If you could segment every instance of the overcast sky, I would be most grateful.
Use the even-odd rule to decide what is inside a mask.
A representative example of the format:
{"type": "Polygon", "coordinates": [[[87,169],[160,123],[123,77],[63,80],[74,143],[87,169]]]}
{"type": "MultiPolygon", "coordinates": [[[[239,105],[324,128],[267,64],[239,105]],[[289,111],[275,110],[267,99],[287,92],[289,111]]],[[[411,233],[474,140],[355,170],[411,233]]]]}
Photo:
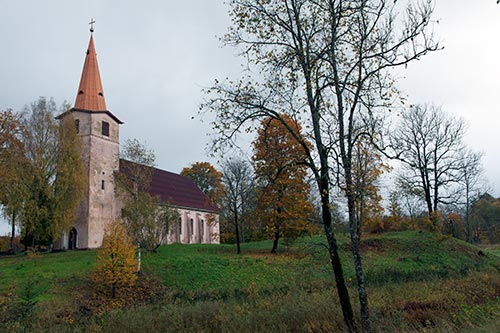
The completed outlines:
{"type": "MultiPolygon", "coordinates": [[[[135,137],[155,151],[158,167],[175,172],[197,161],[210,160],[205,151],[210,124],[193,119],[203,98],[201,88],[210,85],[215,78],[237,77],[241,71],[240,61],[231,47],[222,48],[218,38],[224,34],[230,22],[227,13],[227,7],[222,0],[182,0],[114,1],[92,0],[81,1],[55,0],[0,0],[0,109],[12,108],[17,111],[40,96],[53,97],[59,105],[65,100],[74,103],[90,34],[88,23],[92,17],[96,20],[94,37],[107,108],[125,123],[120,128],[120,141],[135,137]]],[[[434,32],[446,49],[427,56],[402,71],[399,85],[412,103],[436,103],[446,111],[463,117],[469,124],[467,143],[474,149],[484,152],[483,164],[495,196],[500,196],[500,145],[497,136],[500,130],[500,7],[495,0],[437,0],[434,19],[439,21],[434,32]]],[[[0,235],[4,232],[6,225],[0,224],[0,235]]]]}

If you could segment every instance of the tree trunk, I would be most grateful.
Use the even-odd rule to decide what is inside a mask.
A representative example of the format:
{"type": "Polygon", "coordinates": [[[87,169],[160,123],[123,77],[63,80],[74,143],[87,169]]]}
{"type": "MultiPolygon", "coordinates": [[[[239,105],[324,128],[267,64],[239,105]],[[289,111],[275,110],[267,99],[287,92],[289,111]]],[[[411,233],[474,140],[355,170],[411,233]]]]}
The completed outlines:
{"type": "Polygon", "coordinates": [[[466,210],[465,215],[466,235],[466,240],[468,243],[472,243],[472,237],[471,232],[469,206],[470,205],[469,201],[469,186],[467,181],[466,183],[466,210]]]}
{"type": "Polygon", "coordinates": [[[13,211],[12,216],[12,225],[10,241],[10,247],[9,251],[13,253],[14,253],[14,247],[15,231],[15,218],[16,216],[15,211],[13,211]]]}
{"type": "Polygon", "coordinates": [[[428,212],[429,219],[433,219],[433,211],[432,200],[430,192],[430,185],[428,177],[429,176],[423,172],[425,171],[421,171],[421,177],[423,184],[424,196],[428,212]]]}
{"type": "Polygon", "coordinates": [[[320,125],[320,112],[315,106],[310,85],[312,81],[306,80],[308,84],[308,101],[311,109],[311,113],[313,124],[315,141],[319,156],[321,169],[315,170],[315,174],[321,199],[321,205],[323,225],[328,244],[328,249],[331,263],[334,274],[339,299],[343,314],[344,321],[349,332],[354,332],[356,328],[355,325],[353,312],[348,290],[345,282],[342,265],[339,254],[336,238],[334,234],[332,222],[330,196],[330,190],[328,160],[328,152],[322,141],[320,125]]]}
{"type": "Polygon", "coordinates": [[[137,245],[137,249],[138,261],[138,265],[137,272],[140,272],[141,268],[141,253],[140,242],[138,242],[137,245]]]}
{"type": "Polygon", "coordinates": [[[240,254],[241,252],[240,241],[240,237],[239,224],[237,212],[235,210],[234,215],[234,219],[235,229],[237,248],[237,254],[240,254]]]}
{"type": "Polygon", "coordinates": [[[322,217],[326,238],[327,238],[330,260],[334,274],[336,285],[345,323],[349,332],[355,332],[354,316],[348,290],[345,282],[342,265],[338,249],[337,241],[333,231],[331,211],[330,210],[329,189],[328,178],[325,176],[320,183],[322,217]]]}
{"type": "Polygon", "coordinates": [[[273,246],[271,252],[272,253],[276,254],[278,249],[278,245],[280,236],[280,233],[279,226],[277,226],[274,235],[273,242],[273,246]]]}
{"type": "MultiPolygon", "coordinates": [[[[360,306],[361,327],[363,332],[370,332],[369,315],[369,307],[364,275],[360,250],[360,232],[358,228],[358,221],[356,220],[355,201],[352,193],[348,193],[347,195],[349,219],[351,246],[357,283],[358,295],[360,306]]],[[[347,183],[348,192],[353,183],[348,181],[347,183]]]]}

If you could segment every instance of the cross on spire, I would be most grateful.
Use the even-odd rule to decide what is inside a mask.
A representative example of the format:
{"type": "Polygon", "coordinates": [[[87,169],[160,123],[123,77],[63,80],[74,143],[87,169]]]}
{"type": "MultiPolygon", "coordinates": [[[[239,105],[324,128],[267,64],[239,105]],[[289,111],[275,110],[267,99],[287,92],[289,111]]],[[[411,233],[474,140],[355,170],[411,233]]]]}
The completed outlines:
{"type": "Polygon", "coordinates": [[[89,21],[90,28],[90,32],[93,33],[94,31],[94,26],[93,26],[96,22],[92,17],[90,23],[89,21]]]}

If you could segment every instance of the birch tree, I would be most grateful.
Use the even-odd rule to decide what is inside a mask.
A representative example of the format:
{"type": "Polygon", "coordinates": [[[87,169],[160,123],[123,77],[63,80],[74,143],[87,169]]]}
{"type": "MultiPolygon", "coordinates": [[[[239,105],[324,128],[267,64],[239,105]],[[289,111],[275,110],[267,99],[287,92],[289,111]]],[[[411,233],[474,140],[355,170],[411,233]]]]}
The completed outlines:
{"type": "Polygon", "coordinates": [[[55,118],[57,111],[64,112],[70,107],[64,103],[59,111],[54,100],[41,97],[38,100],[25,107],[20,119],[22,130],[20,136],[23,148],[23,158],[19,160],[19,164],[16,173],[15,183],[10,184],[10,197],[6,206],[11,213],[18,212],[23,242],[26,246],[43,245],[51,245],[64,231],[68,232],[74,220],[76,209],[81,202],[84,192],[86,179],[84,166],[81,156],[81,141],[77,134],[73,119],[70,114],[58,123],[55,118]]]}
{"type": "Polygon", "coordinates": [[[356,271],[362,329],[369,330],[369,309],[357,233],[352,168],[353,148],[358,139],[378,131],[384,117],[383,110],[398,98],[390,72],[392,68],[403,66],[439,48],[430,31],[432,7],[432,0],[401,2],[390,0],[365,0],[349,1],[327,0],[287,0],[277,1],[255,0],[234,0],[229,2],[232,25],[223,40],[228,45],[237,46],[246,61],[248,70],[240,79],[219,81],[207,90],[208,99],[201,108],[215,112],[216,116],[213,126],[216,133],[215,149],[220,149],[222,144],[233,143],[241,131],[253,132],[262,118],[271,117],[282,123],[305,152],[307,165],[316,180],[328,250],[346,326],[351,331],[355,330],[354,318],[332,222],[331,186],[343,182],[347,201],[352,248],[356,271]],[[305,129],[303,137],[287,124],[282,114],[302,123],[305,129]],[[309,140],[313,147],[308,147],[305,140],[309,140]]]}

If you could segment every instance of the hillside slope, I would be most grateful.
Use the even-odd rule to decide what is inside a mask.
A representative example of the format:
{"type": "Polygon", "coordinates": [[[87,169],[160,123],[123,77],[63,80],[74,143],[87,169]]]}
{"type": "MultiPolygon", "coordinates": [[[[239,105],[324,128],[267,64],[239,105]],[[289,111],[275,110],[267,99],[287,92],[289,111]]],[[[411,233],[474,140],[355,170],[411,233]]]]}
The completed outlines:
{"type": "MultiPolygon", "coordinates": [[[[138,291],[125,295],[121,301],[110,302],[94,292],[89,276],[96,260],[96,251],[81,251],[0,258],[0,319],[0,331],[7,326],[11,332],[24,328],[19,313],[14,313],[9,303],[22,305],[27,292],[37,301],[30,319],[35,331],[88,331],[94,328],[105,331],[249,331],[340,331],[344,329],[331,271],[322,236],[301,239],[277,255],[270,254],[271,242],[243,243],[243,255],[235,255],[235,245],[183,245],[177,244],[161,247],[158,253],[143,256],[143,271],[138,291]]],[[[374,326],[383,331],[410,331],[424,329],[438,331],[460,331],[478,328],[500,319],[500,256],[451,238],[424,232],[399,232],[367,237],[361,242],[374,326]]],[[[342,258],[353,304],[357,306],[354,275],[347,238],[340,238],[342,258]]]]}

